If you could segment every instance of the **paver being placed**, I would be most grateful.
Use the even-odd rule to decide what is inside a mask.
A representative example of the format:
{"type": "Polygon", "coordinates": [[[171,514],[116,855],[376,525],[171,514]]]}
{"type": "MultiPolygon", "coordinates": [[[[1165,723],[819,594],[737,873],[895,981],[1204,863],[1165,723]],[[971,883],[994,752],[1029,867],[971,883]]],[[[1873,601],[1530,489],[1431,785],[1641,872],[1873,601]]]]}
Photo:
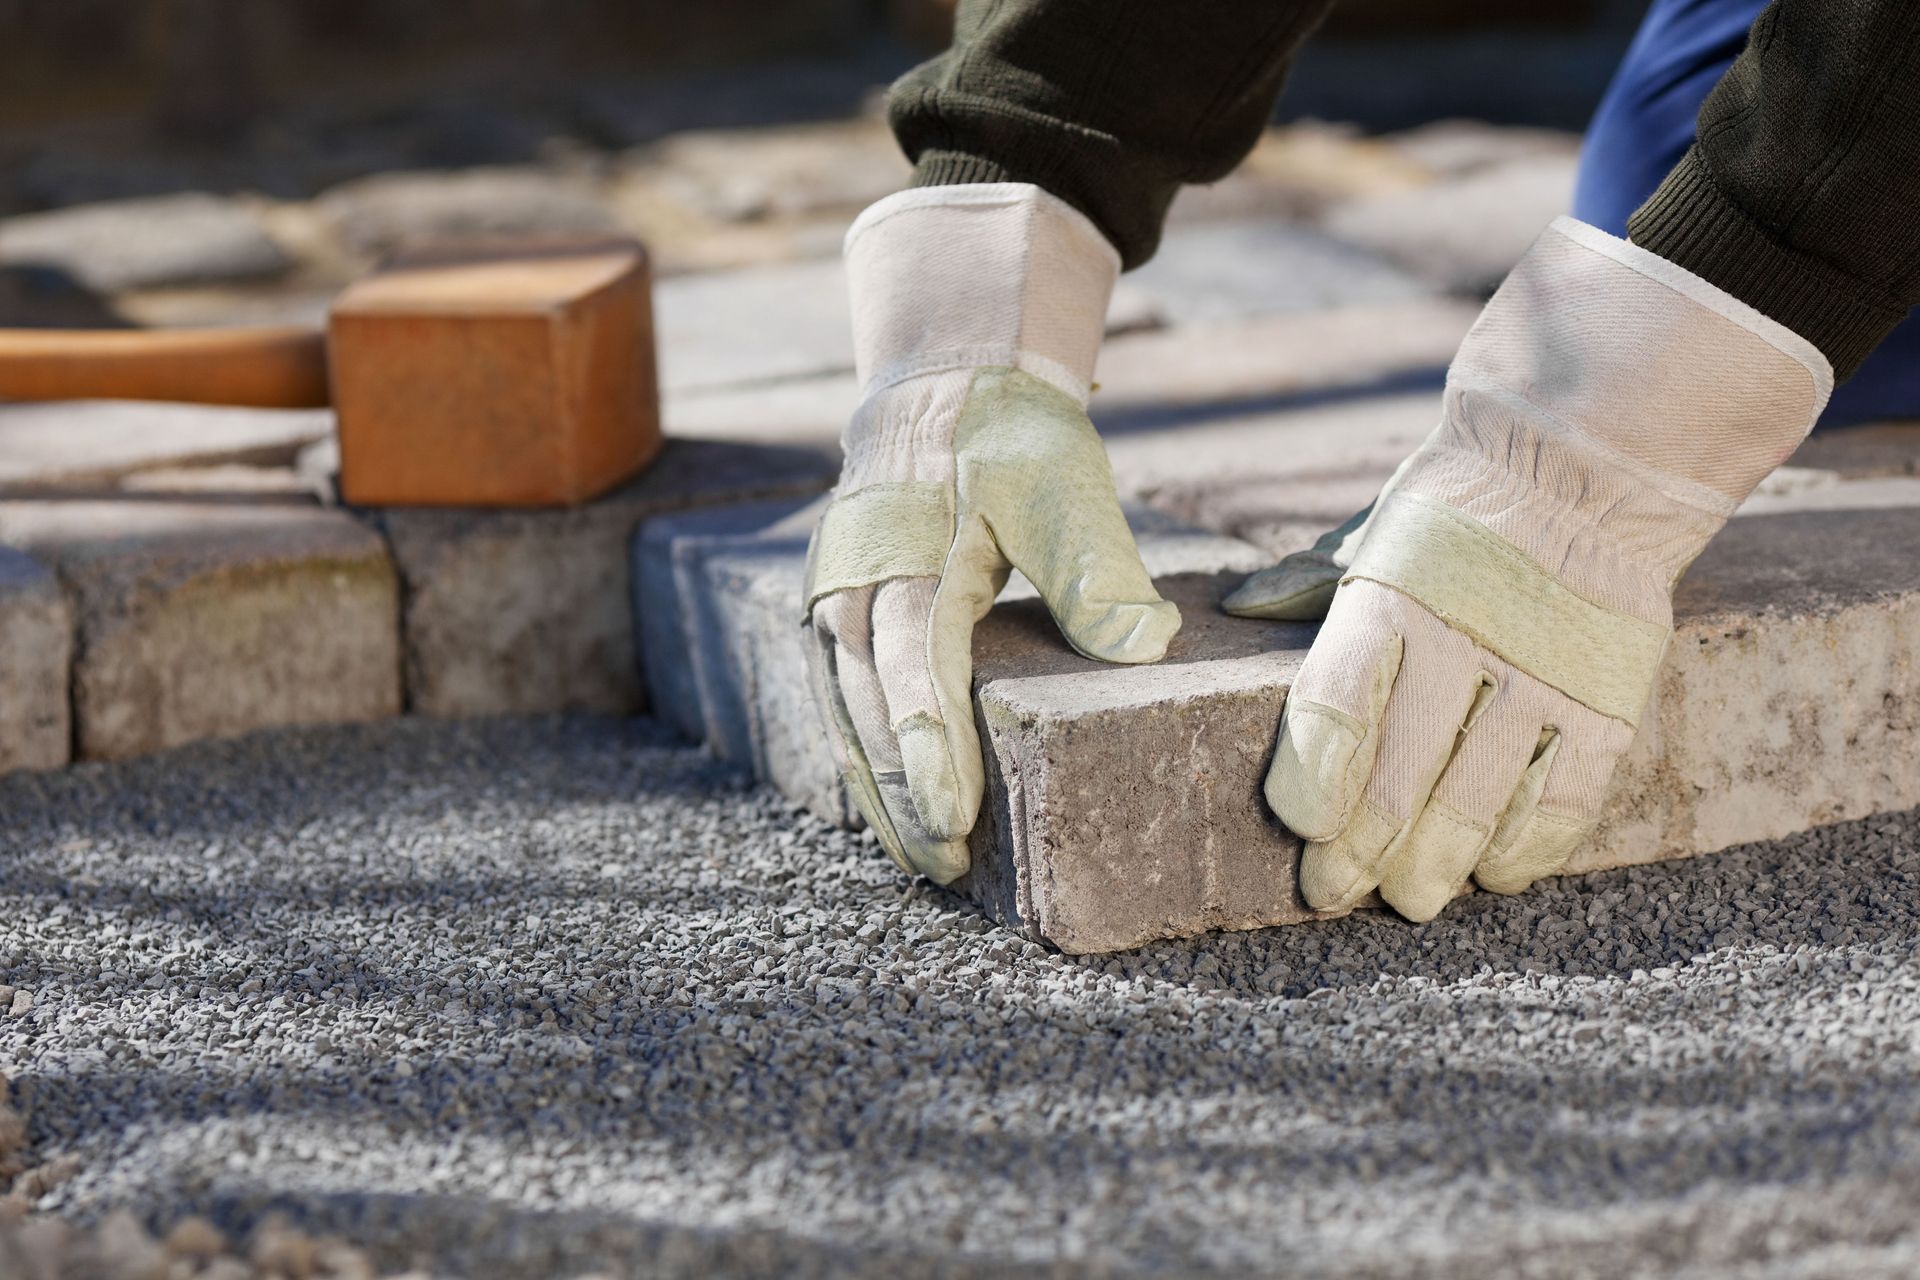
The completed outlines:
{"type": "MultiPolygon", "coordinates": [[[[73,614],[52,572],[21,552],[0,545],[0,773],[23,768],[52,768],[66,763],[71,756],[72,737],[68,691],[72,664],[73,614]]],[[[0,1085],[0,1111],[4,1110],[4,1085],[0,1085]]]]}
{"type": "Polygon", "coordinates": [[[531,511],[389,508],[376,515],[388,537],[404,588],[407,693],[411,709],[433,715],[467,715],[574,708],[630,713],[646,705],[630,602],[629,544],[635,528],[648,517],[704,505],[819,492],[833,482],[838,459],[830,450],[670,440],[659,457],[634,481],[583,507],[531,511]]]}
{"type": "Polygon", "coordinates": [[[76,754],[89,758],[126,757],[186,742],[273,726],[359,720],[396,714],[401,710],[398,584],[379,536],[343,513],[304,506],[132,501],[0,501],[0,542],[20,548],[54,570],[74,608],[77,631],[71,686],[76,754]]]}
{"type": "MultiPolygon", "coordinates": [[[[988,752],[989,797],[974,839],[975,871],[957,886],[1007,925],[1071,952],[1104,952],[1198,932],[1291,923],[1313,917],[1295,892],[1298,843],[1269,815],[1260,791],[1287,689],[1313,635],[1313,627],[1228,618],[1216,608],[1239,572],[1161,577],[1162,592],[1181,605],[1185,624],[1162,665],[1112,668],[1075,656],[1034,601],[1003,600],[975,632],[976,698],[988,752]]],[[[1605,822],[1571,867],[1574,872],[1708,852],[1920,801],[1920,758],[1911,747],[1920,722],[1920,526],[1908,509],[1792,512],[1736,519],[1694,567],[1676,601],[1678,631],[1653,711],[1620,774],[1605,822]]],[[[735,631],[696,646],[746,672],[714,687],[744,701],[733,731],[761,776],[818,814],[845,817],[823,733],[807,697],[794,611],[804,556],[794,535],[765,542],[689,530],[690,544],[657,530],[654,545],[704,573],[705,616],[735,631]]],[[[692,730],[715,723],[696,677],[680,704],[703,706],[681,722],[692,730]]]]}
{"type": "MultiPolygon", "coordinates": [[[[844,824],[858,821],[840,783],[807,678],[799,616],[807,539],[823,505],[818,501],[740,505],[649,520],[635,537],[634,572],[647,675],[657,712],[722,759],[738,762],[814,813],[844,824]]],[[[1133,506],[1126,511],[1146,565],[1157,576],[1226,570],[1244,573],[1268,563],[1266,553],[1239,540],[1192,528],[1149,508],[1133,506]]],[[[1001,598],[1008,603],[1036,599],[1034,588],[1016,572],[1001,598]]]]}
{"type": "MultiPolygon", "coordinates": [[[[1295,891],[1298,844],[1270,816],[1259,794],[1286,690],[1312,636],[1311,627],[1228,619],[1211,608],[1231,579],[1170,583],[1190,619],[1165,667],[1102,671],[1059,651],[1030,610],[1008,609],[980,636],[978,704],[991,746],[989,818],[975,834],[976,871],[960,886],[1008,924],[1071,952],[1108,951],[1205,930],[1290,923],[1313,917],[1295,891]]],[[[1573,859],[1571,872],[1698,854],[1920,802],[1920,760],[1912,746],[1920,718],[1920,531],[1909,509],[1764,515],[1734,521],[1695,566],[1676,597],[1677,635],[1641,735],[1623,765],[1598,833],[1573,859]]]]}

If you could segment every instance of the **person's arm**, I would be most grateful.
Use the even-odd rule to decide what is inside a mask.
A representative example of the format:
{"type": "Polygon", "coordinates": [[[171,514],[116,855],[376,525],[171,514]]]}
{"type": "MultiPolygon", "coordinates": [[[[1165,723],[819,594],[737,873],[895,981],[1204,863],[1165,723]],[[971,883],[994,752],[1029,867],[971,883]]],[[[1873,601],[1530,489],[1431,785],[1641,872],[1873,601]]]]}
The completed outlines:
{"type": "Polygon", "coordinates": [[[1754,24],[1748,45],[1701,107],[1696,143],[1628,224],[1628,239],[1719,287],[1817,345],[1844,381],[1920,300],[1920,0],[1773,0],[1754,24]]]}
{"type": "Polygon", "coordinates": [[[1182,184],[1218,181],[1246,157],[1269,121],[1293,55],[1334,4],[1329,0],[961,0],[951,49],[897,81],[889,96],[889,120],[915,168],[915,185],[996,182],[1033,183],[1085,213],[1116,247],[1127,270],[1149,259],[1158,243],[1166,210],[1182,184]]]}

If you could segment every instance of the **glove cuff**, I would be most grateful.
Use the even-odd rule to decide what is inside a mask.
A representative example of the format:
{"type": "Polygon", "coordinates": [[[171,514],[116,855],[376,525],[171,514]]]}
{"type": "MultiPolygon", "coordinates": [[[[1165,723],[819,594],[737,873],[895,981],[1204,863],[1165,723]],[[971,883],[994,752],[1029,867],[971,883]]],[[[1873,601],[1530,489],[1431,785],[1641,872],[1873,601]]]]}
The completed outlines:
{"type": "Polygon", "coordinates": [[[1546,417],[1671,480],[1669,491],[1698,487],[1736,505],[1805,438],[1832,390],[1832,368],[1814,345],[1705,280],[1643,249],[1570,218],[1560,218],[1544,233],[1498,291],[1463,344],[1450,378],[1455,382],[1504,388],[1546,417]]]}
{"type": "Polygon", "coordinates": [[[864,396],[912,377],[952,369],[1011,366],[1043,379],[1085,405],[1110,298],[1120,267],[1119,254],[1087,217],[1037,186],[1019,182],[914,188],[868,207],[848,231],[845,248],[852,307],[856,368],[864,396]]]}

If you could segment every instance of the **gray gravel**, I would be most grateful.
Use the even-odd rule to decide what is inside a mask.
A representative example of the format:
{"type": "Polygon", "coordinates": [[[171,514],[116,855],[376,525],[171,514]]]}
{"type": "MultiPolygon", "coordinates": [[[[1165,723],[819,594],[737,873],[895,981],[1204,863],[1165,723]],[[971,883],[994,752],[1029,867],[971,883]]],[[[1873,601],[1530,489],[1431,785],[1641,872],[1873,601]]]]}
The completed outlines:
{"type": "Polygon", "coordinates": [[[872,845],[804,818],[640,722],[576,718],[385,726],[261,736],[131,764],[0,779],[0,982],[31,994],[30,1007],[0,1013],[0,1069],[14,1076],[36,1158],[77,1156],[80,1167],[40,1208],[85,1221],[124,1206],[157,1231],[194,1212],[239,1237],[270,1212],[369,1244],[385,1267],[430,1261],[441,1275],[541,1277],[604,1269],[648,1275],[1910,1275],[1920,1268],[1920,816],[1861,821],[1703,861],[1551,883],[1520,899],[1470,898],[1422,929],[1380,916],[1171,944],[1109,959],[1063,958],[989,927],[941,890],[901,882],[872,845]]]}

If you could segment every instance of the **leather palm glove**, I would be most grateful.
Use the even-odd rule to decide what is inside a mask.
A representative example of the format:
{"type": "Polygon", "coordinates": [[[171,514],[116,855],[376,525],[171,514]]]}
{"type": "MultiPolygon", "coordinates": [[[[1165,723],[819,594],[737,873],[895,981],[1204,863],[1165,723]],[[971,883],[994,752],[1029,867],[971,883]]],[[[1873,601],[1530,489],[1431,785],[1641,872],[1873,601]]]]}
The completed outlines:
{"type": "Polygon", "coordinates": [[[1671,593],[1681,574],[1755,485],[1803,440],[1831,391],[1831,368],[1811,344],[1701,279],[1636,246],[1564,217],[1542,236],[1490,302],[1449,369],[1441,425],[1399,470],[1372,507],[1304,553],[1250,579],[1225,604],[1230,612],[1251,617],[1311,617],[1336,583],[1325,622],[1291,690],[1264,793],[1277,816],[1305,841],[1300,890],[1315,909],[1345,908],[1373,889],[1409,919],[1432,919],[1471,876],[1486,889],[1511,893],[1560,870],[1594,825],[1617,761],[1631,742],[1671,634],[1671,593]]]}
{"type": "Polygon", "coordinates": [[[946,884],[962,875],[986,781],[971,697],[971,634],[1016,567],[1032,580],[1070,645],[1091,658],[1130,663],[1158,660],[1181,623],[1177,609],[1156,593],[1118,504],[1110,464],[1084,409],[1119,257],[1085,216],[1031,184],[980,184],[918,188],[892,196],[867,209],[848,232],[846,250],[862,401],[843,436],[844,472],[810,546],[805,601],[810,675],[849,791],[886,850],[901,867],[946,884]]]}

